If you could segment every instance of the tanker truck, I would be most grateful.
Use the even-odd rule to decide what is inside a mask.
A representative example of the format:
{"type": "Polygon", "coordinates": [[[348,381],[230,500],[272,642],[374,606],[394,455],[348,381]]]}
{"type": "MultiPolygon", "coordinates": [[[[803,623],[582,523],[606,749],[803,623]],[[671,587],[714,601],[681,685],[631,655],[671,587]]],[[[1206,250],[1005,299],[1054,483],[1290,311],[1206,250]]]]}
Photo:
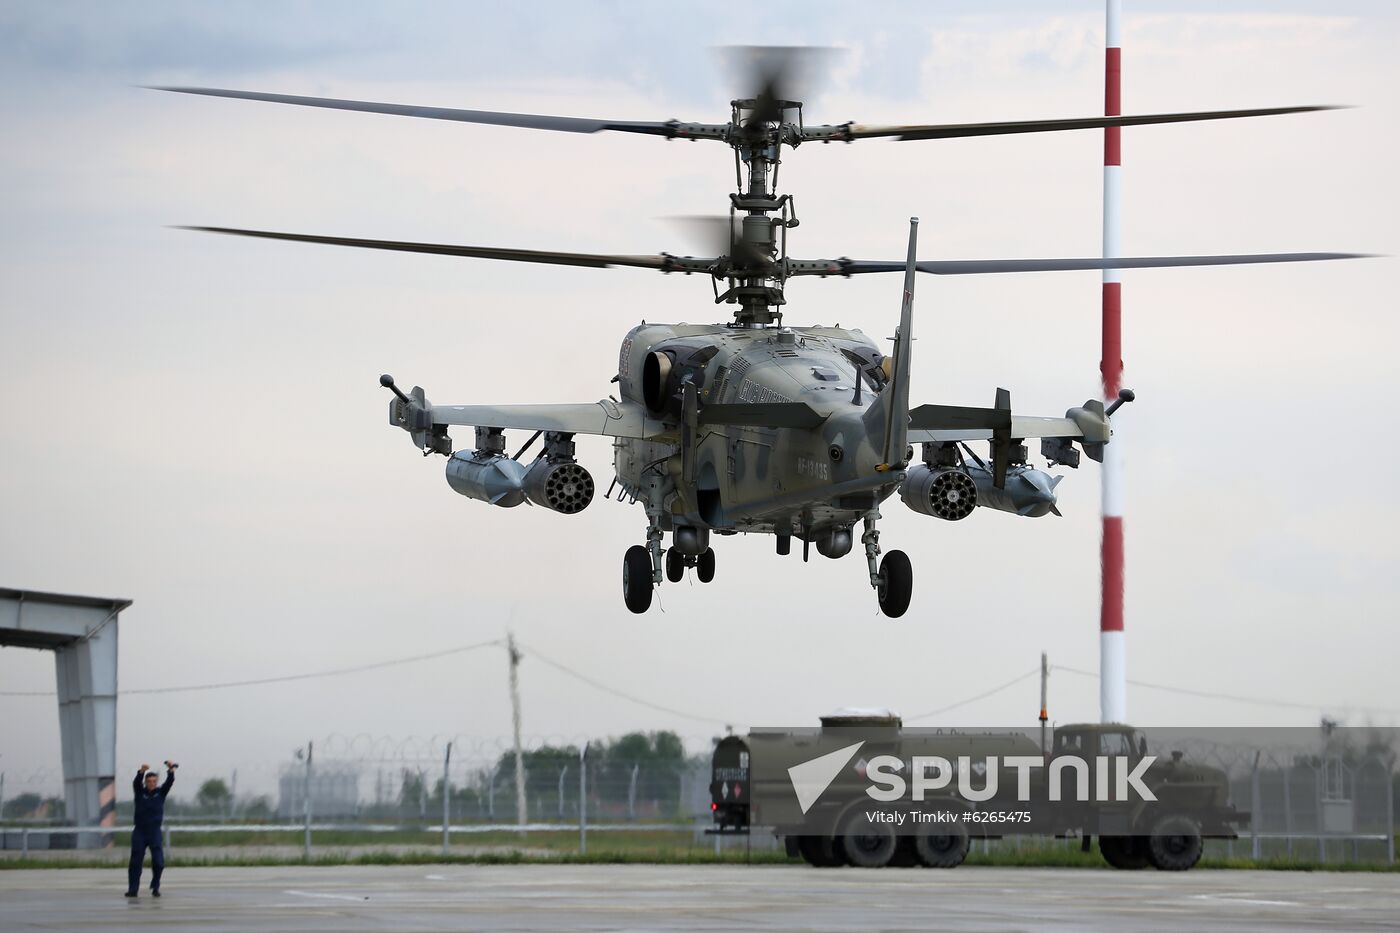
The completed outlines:
{"type": "Polygon", "coordinates": [[[772,828],[790,854],[816,867],[957,866],[965,859],[973,839],[1019,834],[1082,838],[1086,849],[1095,836],[1106,863],[1117,869],[1188,870],[1200,859],[1204,838],[1237,838],[1236,828],[1250,818],[1230,805],[1228,776],[1219,769],[1189,762],[1180,751],[1149,750],[1146,737],[1125,724],[1074,724],[1055,727],[1044,748],[1028,731],[987,732],[905,728],[897,715],[884,710],[846,710],[822,718],[820,729],[752,730],[747,737],[729,736],[715,746],[711,791],[715,832],[748,832],[751,825],[772,828]]]}

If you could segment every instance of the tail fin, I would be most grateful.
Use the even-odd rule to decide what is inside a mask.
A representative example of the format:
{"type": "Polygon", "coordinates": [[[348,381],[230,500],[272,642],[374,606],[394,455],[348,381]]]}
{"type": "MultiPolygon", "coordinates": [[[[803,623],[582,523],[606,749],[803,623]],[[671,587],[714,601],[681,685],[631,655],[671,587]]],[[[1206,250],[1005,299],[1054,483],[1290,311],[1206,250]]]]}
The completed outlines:
{"type": "Polygon", "coordinates": [[[916,249],[918,217],[911,217],[901,314],[893,355],[891,378],[885,390],[885,441],[881,468],[887,470],[901,468],[907,464],[906,451],[908,445],[910,370],[912,335],[912,312],[916,273],[916,249]]]}

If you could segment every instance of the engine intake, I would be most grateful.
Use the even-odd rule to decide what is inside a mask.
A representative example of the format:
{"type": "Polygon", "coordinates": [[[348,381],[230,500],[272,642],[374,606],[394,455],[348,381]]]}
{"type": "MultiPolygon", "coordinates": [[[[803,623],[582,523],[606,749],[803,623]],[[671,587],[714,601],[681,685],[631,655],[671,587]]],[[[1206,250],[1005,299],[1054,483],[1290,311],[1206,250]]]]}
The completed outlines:
{"type": "Polygon", "coordinates": [[[907,472],[907,476],[900,488],[900,494],[906,505],[917,512],[951,521],[961,520],[970,515],[977,504],[978,489],[974,479],[961,469],[949,467],[931,467],[923,463],[912,466],[907,472]]]}
{"type": "Polygon", "coordinates": [[[648,409],[655,414],[661,414],[667,411],[672,394],[671,377],[673,366],[672,356],[664,352],[654,350],[648,354],[643,364],[642,377],[642,387],[643,399],[648,409]]]}

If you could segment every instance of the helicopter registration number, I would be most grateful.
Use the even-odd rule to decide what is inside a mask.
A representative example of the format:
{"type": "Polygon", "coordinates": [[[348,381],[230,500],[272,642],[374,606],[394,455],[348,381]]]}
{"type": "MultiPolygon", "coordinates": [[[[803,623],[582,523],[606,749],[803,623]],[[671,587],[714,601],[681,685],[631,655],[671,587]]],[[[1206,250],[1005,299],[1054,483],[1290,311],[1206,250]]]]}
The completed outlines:
{"type": "Polygon", "coordinates": [[[797,468],[799,475],[822,480],[830,480],[830,465],[825,461],[799,456],[797,460],[797,468]]]}

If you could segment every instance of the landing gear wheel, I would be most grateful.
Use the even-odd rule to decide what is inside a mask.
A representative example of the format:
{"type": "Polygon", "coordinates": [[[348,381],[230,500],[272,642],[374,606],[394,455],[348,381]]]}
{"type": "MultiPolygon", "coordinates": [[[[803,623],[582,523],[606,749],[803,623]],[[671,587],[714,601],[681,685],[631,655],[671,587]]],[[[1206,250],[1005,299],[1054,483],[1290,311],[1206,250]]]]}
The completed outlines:
{"type": "Polygon", "coordinates": [[[1141,870],[1150,864],[1145,837],[1139,836],[1099,836],[1099,849],[1106,862],[1113,868],[1123,870],[1141,870]]]}
{"type": "Polygon", "coordinates": [[[1146,854],[1152,865],[1162,871],[1185,871],[1193,867],[1202,856],[1203,842],[1199,825],[1194,819],[1180,814],[1168,814],[1155,822],[1146,840],[1146,854]]]}
{"type": "Polygon", "coordinates": [[[667,579],[674,584],[683,580],[685,568],[684,557],[677,548],[673,547],[665,554],[665,571],[667,579]]]}
{"type": "Polygon", "coordinates": [[[710,583],[715,577],[715,554],[712,548],[708,548],[698,556],[696,565],[697,577],[701,583],[710,583]]]}
{"type": "Polygon", "coordinates": [[[803,860],[814,867],[823,868],[841,867],[845,862],[840,842],[828,836],[801,836],[798,845],[798,850],[803,860]]]}
{"type": "Polygon", "coordinates": [[[627,607],[631,612],[639,614],[646,612],[652,602],[653,580],[653,571],[651,557],[647,547],[640,545],[632,545],[625,554],[622,577],[624,597],[627,607]]]}
{"type": "Polygon", "coordinates": [[[970,840],[966,827],[960,822],[953,822],[936,827],[929,832],[921,833],[914,837],[914,850],[921,864],[931,868],[955,868],[965,860],[970,848],[970,840]]]}
{"type": "Polygon", "coordinates": [[[885,554],[881,561],[878,574],[880,582],[877,591],[880,610],[887,616],[893,618],[901,617],[908,609],[912,593],[912,566],[906,554],[899,550],[891,550],[885,554]]]}
{"type": "Polygon", "coordinates": [[[899,846],[899,839],[890,824],[873,822],[867,819],[864,811],[851,815],[842,828],[841,840],[847,859],[853,866],[865,868],[881,868],[890,864],[895,857],[899,846]]]}

